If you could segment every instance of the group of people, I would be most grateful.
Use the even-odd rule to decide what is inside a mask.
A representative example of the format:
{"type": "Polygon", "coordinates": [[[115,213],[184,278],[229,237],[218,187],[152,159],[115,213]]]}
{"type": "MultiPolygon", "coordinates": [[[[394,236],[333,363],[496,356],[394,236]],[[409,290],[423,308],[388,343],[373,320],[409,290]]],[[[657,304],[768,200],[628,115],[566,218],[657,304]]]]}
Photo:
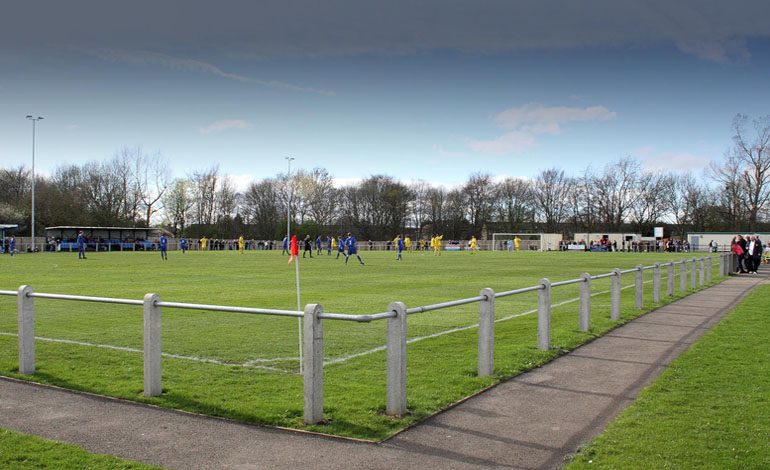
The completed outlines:
{"type": "MultiPolygon", "coordinates": [[[[332,237],[326,237],[326,249],[327,255],[331,256],[332,248],[335,244],[337,247],[337,259],[342,255],[345,259],[345,263],[347,266],[350,257],[355,256],[361,265],[365,264],[358,253],[357,240],[349,231],[346,237],[340,236],[338,238],[332,237]]],[[[306,235],[302,242],[303,248],[302,258],[308,257],[313,258],[313,251],[315,246],[316,253],[319,257],[323,252],[323,242],[319,235],[314,241],[310,235],[306,235]]],[[[289,263],[299,256],[299,243],[295,235],[292,236],[290,241],[288,236],[284,237],[282,244],[282,255],[289,255],[289,263]]]]}
{"type": "Polygon", "coordinates": [[[16,243],[15,238],[12,234],[4,239],[0,245],[0,253],[10,254],[12,257],[16,251],[16,243]]]}
{"type": "Polygon", "coordinates": [[[735,270],[736,273],[745,273],[756,274],[762,259],[762,255],[764,250],[764,246],[758,236],[754,235],[748,235],[745,237],[738,235],[731,240],[731,252],[736,255],[737,260],[735,270]]]}

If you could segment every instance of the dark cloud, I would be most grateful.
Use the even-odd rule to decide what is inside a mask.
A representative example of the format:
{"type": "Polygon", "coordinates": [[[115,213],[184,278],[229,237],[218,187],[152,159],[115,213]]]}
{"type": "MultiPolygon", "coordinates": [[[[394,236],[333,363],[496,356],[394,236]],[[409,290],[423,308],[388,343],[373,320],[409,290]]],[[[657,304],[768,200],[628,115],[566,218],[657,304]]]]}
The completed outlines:
{"type": "Polygon", "coordinates": [[[439,50],[491,53],[508,51],[598,47],[676,46],[683,52],[718,61],[747,56],[746,41],[770,36],[770,2],[763,0],[742,0],[727,2],[720,0],[592,0],[584,1],[542,0],[398,0],[384,1],[364,0],[212,1],[190,0],[117,2],[74,0],[69,1],[43,0],[31,2],[18,2],[4,11],[0,21],[0,47],[85,44],[94,47],[146,50],[168,53],[180,51],[201,51],[238,56],[328,56],[364,54],[407,54],[439,50]]]}

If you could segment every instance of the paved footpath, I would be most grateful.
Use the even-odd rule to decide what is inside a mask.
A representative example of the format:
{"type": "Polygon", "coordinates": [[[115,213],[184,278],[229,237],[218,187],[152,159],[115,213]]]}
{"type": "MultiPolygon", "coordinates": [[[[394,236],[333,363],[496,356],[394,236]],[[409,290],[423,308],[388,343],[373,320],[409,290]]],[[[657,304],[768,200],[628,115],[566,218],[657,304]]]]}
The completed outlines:
{"type": "Polygon", "coordinates": [[[298,468],[369,468],[382,469],[443,468],[559,468],[569,454],[598,434],[615,415],[634,400],[638,392],[757,285],[767,280],[768,271],[733,278],[653,311],[544,366],[503,383],[380,444],[365,443],[237,423],[0,378],[0,427],[7,428],[79,445],[93,452],[110,454],[174,469],[207,468],[257,469],[298,468]]]}

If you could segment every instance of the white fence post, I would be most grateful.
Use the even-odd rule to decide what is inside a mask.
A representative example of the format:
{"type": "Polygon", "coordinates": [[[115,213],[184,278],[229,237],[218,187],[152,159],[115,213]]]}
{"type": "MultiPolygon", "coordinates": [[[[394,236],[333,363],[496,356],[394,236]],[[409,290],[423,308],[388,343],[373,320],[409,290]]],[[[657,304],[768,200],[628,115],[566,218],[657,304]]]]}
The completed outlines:
{"type": "Polygon", "coordinates": [[[495,300],[494,291],[490,288],[481,289],[480,295],[487,298],[479,303],[479,318],[478,341],[478,356],[477,371],[479,377],[494,375],[494,354],[495,300]]]}
{"type": "Polygon", "coordinates": [[[653,303],[656,304],[660,303],[661,274],[660,263],[656,261],[653,268],[653,303]]]}
{"type": "Polygon", "coordinates": [[[680,265],[680,294],[685,294],[687,290],[687,282],[686,284],[687,275],[686,260],[681,260],[680,265]]]}
{"type": "Polygon", "coordinates": [[[636,267],[635,288],[635,306],[638,310],[643,308],[643,294],[644,296],[643,287],[643,267],[641,264],[636,267]]]}
{"type": "Polygon", "coordinates": [[[710,285],[713,279],[713,260],[711,256],[710,256],[706,258],[706,282],[710,285]]]}
{"type": "Polygon", "coordinates": [[[720,272],[720,276],[725,277],[723,276],[727,276],[729,271],[726,269],[727,259],[727,254],[723,253],[720,253],[719,258],[720,272]]]}
{"type": "Polygon", "coordinates": [[[405,304],[401,302],[393,302],[388,306],[388,310],[396,312],[396,316],[387,320],[387,393],[386,414],[399,417],[405,415],[407,409],[406,402],[406,369],[407,365],[406,348],[406,336],[407,330],[405,304]]]}
{"type": "Polygon", "coordinates": [[[587,332],[590,328],[590,318],[591,296],[591,276],[587,273],[582,273],[581,278],[582,282],[580,286],[580,301],[579,324],[580,331],[587,332]]]}
{"type": "Polygon", "coordinates": [[[307,304],[304,310],[304,353],[303,357],[304,393],[304,424],[315,424],[323,420],[323,323],[319,315],[324,311],[320,304],[307,304]]]}
{"type": "Polygon", "coordinates": [[[696,289],[697,285],[696,280],[697,269],[696,264],[696,258],[692,258],[691,261],[691,269],[690,273],[691,277],[691,282],[690,282],[692,290],[696,289]]]}
{"type": "Polygon", "coordinates": [[[702,287],[705,283],[705,259],[706,258],[702,257],[699,260],[699,286],[701,286],[702,287]]]}
{"type": "Polygon", "coordinates": [[[613,275],[611,279],[611,320],[615,321],[620,319],[621,307],[620,309],[621,295],[621,278],[622,274],[620,268],[613,269],[613,275]]]}
{"type": "Polygon", "coordinates": [[[17,303],[18,327],[18,344],[19,366],[19,373],[27,375],[35,373],[36,363],[34,308],[34,298],[29,295],[34,291],[31,286],[25,285],[18,288],[17,303]]]}
{"type": "Polygon", "coordinates": [[[144,296],[143,302],[144,322],[144,395],[148,397],[159,396],[162,392],[161,342],[161,308],[155,304],[161,300],[158,295],[149,293],[144,296]]]}
{"type": "Polygon", "coordinates": [[[547,278],[543,278],[540,282],[541,288],[538,292],[538,348],[541,350],[546,350],[550,349],[550,327],[551,305],[551,283],[547,278]]]}
{"type": "Polygon", "coordinates": [[[673,262],[669,262],[667,265],[667,295],[671,298],[674,294],[674,269],[673,262]]]}

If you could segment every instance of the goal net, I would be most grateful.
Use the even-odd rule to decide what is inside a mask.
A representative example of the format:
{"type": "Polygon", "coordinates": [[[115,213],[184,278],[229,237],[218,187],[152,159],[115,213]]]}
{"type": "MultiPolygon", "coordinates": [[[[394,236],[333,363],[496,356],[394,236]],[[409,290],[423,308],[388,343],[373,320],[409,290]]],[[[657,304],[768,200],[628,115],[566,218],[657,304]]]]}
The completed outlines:
{"type": "Polygon", "coordinates": [[[534,250],[543,251],[543,233],[493,233],[492,237],[493,247],[493,251],[512,251],[516,250],[516,239],[519,238],[519,251],[523,251],[534,250]]]}

